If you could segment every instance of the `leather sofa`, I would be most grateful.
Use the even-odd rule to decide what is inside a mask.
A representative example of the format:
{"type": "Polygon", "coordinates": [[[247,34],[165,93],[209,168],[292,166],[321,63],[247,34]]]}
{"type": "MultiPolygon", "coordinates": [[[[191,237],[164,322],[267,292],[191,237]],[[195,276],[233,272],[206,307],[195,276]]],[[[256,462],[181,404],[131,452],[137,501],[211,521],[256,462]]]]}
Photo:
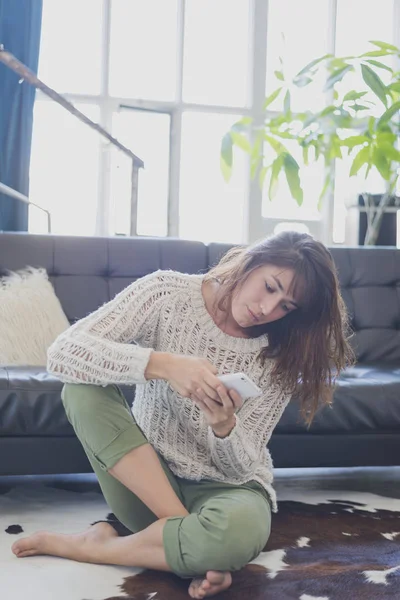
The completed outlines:
{"type": "MultiPolygon", "coordinates": [[[[322,409],[309,430],[301,421],[296,400],[290,403],[272,436],[269,446],[276,467],[363,466],[400,465],[400,249],[384,247],[333,247],[331,251],[338,269],[343,296],[350,312],[355,333],[354,343],[358,358],[357,365],[347,370],[340,378],[333,407],[322,409]]],[[[184,241],[176,239],[71,237],[17,233],[0,233],[0,274],[28,266],[45,267],[71,324],[94,310],[136,279],[157,269],[173,269],[189,273],[205,272],[228,249],[228,245],[184,241]]],[[[17,475],[91,472],[91,467],[65,415],[60,397],[61,382],[39,367],[10,367],[4,364],[0,369],[0,475],[17,475]]],[[[122,388],[130,401],[134,398],[134,388],[122,388]]]]}

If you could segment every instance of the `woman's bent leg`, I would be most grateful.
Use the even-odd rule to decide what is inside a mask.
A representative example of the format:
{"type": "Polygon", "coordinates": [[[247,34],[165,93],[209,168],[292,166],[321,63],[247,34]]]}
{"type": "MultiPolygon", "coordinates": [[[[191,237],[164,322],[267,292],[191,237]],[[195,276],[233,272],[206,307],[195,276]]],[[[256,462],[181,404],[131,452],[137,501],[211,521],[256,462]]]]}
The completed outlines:
{"type": "Polygon", "coordinates": [[[183,577],[197,576],[211,570],[216,571],[236,571],[255,558],[264,547],[270,535],[271,523],[271,510],[269,502],[263,493],[257,491],[256,483],[254,491],[247,486],[232,486],[208,482],[182,484],[184,497],[191,514],[185,518],[175,517],[167,520],[163,532],[163,537],[166,560],[173,572],[183,577]]]}
{"type": "Polygon", "coordinates": [[[120,390],[115,386],[102,387],[84,384],[68,384],[63,387],[62,397],[67,416],[79,439],[97,476],[103,494],[111,510],[122,523],[132,532],[141,531],[160,517],[188,513],[179,498],[180,492],[176,479],[165,463],[159,458],[134,420],[130,408],[120,390]],[[117,469],[116,475],[110,473],[117,469]]]}

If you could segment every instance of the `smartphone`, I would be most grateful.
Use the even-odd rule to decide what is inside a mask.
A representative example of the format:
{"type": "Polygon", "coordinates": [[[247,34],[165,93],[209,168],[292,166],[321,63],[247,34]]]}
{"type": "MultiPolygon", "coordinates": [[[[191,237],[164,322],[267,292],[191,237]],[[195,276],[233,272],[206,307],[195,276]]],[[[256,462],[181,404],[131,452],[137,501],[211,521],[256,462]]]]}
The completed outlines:
{"type": "Polygon", "coordinates": [[[219,376],[218,377],[228,390],[231,389],[235,390],[242,398],[243,400],[260,395],[262,391],[246,374],[242,373],[232,373],[219,376]]]}

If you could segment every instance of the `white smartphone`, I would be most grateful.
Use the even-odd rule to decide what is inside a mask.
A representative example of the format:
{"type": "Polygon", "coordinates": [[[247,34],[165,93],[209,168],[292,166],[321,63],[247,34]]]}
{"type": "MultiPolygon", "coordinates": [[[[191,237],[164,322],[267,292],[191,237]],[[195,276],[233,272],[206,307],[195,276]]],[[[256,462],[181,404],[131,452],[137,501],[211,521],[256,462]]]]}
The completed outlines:
{"type": "Polygon", "coordinates": [[[228,390],[231,389],[235,390],[242,398],[243,400],[260,395],[262,391],[246,374],[242,373],[232,373],[219,376],[218,377],[228,390]]]}

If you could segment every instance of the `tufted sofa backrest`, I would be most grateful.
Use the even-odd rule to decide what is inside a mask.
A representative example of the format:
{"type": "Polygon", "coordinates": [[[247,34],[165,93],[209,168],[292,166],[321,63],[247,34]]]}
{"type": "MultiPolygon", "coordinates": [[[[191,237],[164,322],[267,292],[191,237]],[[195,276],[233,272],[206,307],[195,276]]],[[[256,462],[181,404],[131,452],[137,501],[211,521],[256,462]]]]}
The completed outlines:
{"type": "Polygon", "coordinates": [[[45,268],[68,319],[72,323],[98,308],[135,280],[159,269],[171,269],[183,272],[194,273],[207,270],[207,250],[204,243],[178,240],[167,238],[79,237],[48,235],[37,235],[18,233],[0,233],[0,274],[10,270],[22,269],[28,266],[45,268]]]}
{"type": "MultiPolygon", "coordinates": [[[[0,274],[30,266],[46,268],[65,312],[71,323],[87,315],[112,298],[131,282],[158,269],[170,269],[191,273],[205,272],[233,245],[211,244],[207,246],[202,243],[168,238],[77,237],[15,233],[0,233],[0,274]]],[[[355,332],[354,344],[360,362],[400,362],[400,250],[395,248],[375,247],[357,247],[353,248],[335,247],[330,249],[338,270],[342,293],[351,317],[352,326],[355,332]]]]}

